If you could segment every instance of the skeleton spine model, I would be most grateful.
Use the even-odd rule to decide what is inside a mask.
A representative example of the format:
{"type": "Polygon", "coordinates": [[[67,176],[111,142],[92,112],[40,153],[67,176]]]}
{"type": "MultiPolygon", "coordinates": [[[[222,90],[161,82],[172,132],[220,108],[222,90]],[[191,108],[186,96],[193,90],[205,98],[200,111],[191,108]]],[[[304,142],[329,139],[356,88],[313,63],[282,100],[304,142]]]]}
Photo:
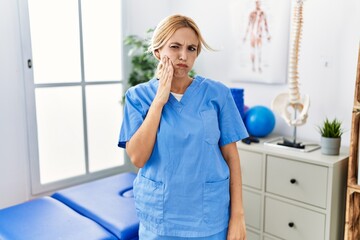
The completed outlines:
{"type": "Polygon", "coordinates": [[[281,93],[273,100],[272,105],[272,109],[284,119],[286,123],[290,126],[300,126],[306,123],[308,110],[310,105],[309,95],[305,95],[302,99],[299,90],[299,74],[298,70],[299,56],[301,41],[302,37],[303,17],[303,0],[298,0],[295,7],[292,22],[292,30],[291,34],[292,39],[291,50],[288,73],[288,93],[281,93]],[[293,109],[293,113],[289,113],[289,109],[293,109]]]}

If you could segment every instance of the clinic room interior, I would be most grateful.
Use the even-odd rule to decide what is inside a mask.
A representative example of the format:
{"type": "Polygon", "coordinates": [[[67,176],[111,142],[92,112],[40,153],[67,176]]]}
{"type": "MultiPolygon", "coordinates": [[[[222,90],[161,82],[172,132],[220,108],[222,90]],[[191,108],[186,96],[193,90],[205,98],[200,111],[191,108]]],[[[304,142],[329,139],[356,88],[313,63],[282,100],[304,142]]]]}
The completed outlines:
{"type": "MultiPolygon", "coordinates": [[[[237,142],[243,174],[243,191],[248,239],[360,239],[360,183],[358,166],[359,122],[357,112],[360,108],[360,2],[356,0],[200,0],[194,1],[148,0],[70,1],[0,0],[0,215],[0,239],[8,239],[1,232],[1,211],[44,198],[52,198],[57,192],[129,173],[137,173],[138,169],[132,164],[124,149],[117,146],[123,116],[125,90],[135,84],[128,82],[134,67],[132,62],[136,55],[144,54],[142,47],[135,50],[128,36],[146,42],[158,22],[168,15],[177,13],[193,18],[197,23],[205,40],[214,50],[203,49],[193,68],[195,74],[219,81],[232,89],[233,96],[245,125],[252,138],[237,142]],[[282,209],[295,209],[303,221],[307,214],[321,215],[320,232],[305,223],[303,236],[287,232],[294,228],[292,222],[284,229],[274,223],[282,221],[282,216],[273,216],[270,207],[282,209]],[[325,184],[309,196],[293,191],[286,186],[277,186],[280,176],[290,175],[294,166],[301,174],[297,174],[310,186],[319,186],[323,174],[318,168],[325,171],[325,184]],[[324,152],[321,130],[325,120],[341,122],[340,149],[334,154],[324,152]],[[263,18],[251,19],[251,12],[262,11],[263,18]],[[278,164],[277,159],[285,159],[278,164]]],[[[302,225],[294,220],[299,232],[302,225]]]]}

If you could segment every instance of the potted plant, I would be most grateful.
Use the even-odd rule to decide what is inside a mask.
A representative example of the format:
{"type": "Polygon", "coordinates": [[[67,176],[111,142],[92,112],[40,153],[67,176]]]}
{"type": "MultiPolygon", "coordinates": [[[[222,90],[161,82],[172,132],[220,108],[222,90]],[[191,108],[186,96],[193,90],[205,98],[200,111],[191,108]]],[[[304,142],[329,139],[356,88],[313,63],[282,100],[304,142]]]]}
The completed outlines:
{"type": "Polygon", "coordinates": [[[132,69],[128,81],[129,87],[134,86],[140,83],[146,82],[154,77],[156,67],[158,62],[152,54],[147,51],[148,47],[149,39],[150,39],[149,34],[153,32],[153,29],[148,29],[146,38],[142,38],[136,35],[131,35],[127,36],[124,40],[124,44],[130,47],[128,54],[129,57],[131,57],[132,69]]]}
{"type": "Polygon", "coordinates": [[[321,126],[318,127],[319,131],[321,135],[321,150],[323,154],[328,155],[338,155],[339,153],[340,148],[341,144],[341,137],[344,132],[342,128],[342,123],[337,119],[335,117],[332,121],[327,118],[326,118],[321,126]]]}

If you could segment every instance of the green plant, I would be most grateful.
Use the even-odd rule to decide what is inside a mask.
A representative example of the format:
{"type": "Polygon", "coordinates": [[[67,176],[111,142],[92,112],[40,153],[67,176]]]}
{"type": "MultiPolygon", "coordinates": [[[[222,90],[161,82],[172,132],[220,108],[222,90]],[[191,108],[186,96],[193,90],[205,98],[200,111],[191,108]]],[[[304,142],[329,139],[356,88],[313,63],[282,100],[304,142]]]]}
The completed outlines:
{"type": "MultiPolygon", "coordinates": [[[[147,30],[145,39],[135,35],[130,35],[124,38],[124,44],[130,47],[128,54],[131,58],[132,68],[128,81],[129,87],[134,86],[140,83],[146,82],[154,77],[158,61],[152,54],[147,51],[149,45],[150,35],[155,30],[151,28],[147,30]]],[[[191,70],[189,74],[190,77],[194,77],[196,74],[194,70],[191,70]]]]}
{"type": "Polygon", "coordinates": [[[341,122],[338,120],[336,118],[331,121],[327,118],[326,118],[323,123],[322,126],[318,126],[319,131],[322,137],[333,138],[337,138],[341,137],[344,132],[342,128],[342,122],[341,122]]]}
{"type": "Polygon", "coordinates": [[[158,60],[152,55],[152,53],[147,52],[149,40],[150,39],[149,34],[153,32],[153,29],[149,29],[146,33],[147,33],[147,38],[142,38],[136,35],[131,35],[127,36],[124,40],[125,45],[130,47],[128,54],[131,58],[132,68],[128,81],[130,86],[134,86],[140,83],[146,82],[154,77],[155,72],[158,60]]]}

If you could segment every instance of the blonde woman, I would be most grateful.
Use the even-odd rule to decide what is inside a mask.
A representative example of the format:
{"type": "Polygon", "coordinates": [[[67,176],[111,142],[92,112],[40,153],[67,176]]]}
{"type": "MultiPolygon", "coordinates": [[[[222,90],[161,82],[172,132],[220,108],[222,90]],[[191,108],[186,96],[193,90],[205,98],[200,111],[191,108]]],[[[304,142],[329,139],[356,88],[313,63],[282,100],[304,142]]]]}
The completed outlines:
{"type": "Polygon", "coordinates": [[[189,77],[189,73],[202,48],[212,49],[204,40],[197,25],[191,18],[179,15],[172,15],[161,21],[154,32],[149,49],[159,61],[155,77],[147,82],[131,88],[126,93],[124,118],[119,139],[119,146],[124,147],[133,164],[140,169],[134,183],[135,202],[140,223],[139,238],[143,240],[187,239],[204,240],[246,239],[246,235],[242,195],[240,163],[236,142],[248,136],[229,89],[221,83],[199,76],[189,77]]]}

